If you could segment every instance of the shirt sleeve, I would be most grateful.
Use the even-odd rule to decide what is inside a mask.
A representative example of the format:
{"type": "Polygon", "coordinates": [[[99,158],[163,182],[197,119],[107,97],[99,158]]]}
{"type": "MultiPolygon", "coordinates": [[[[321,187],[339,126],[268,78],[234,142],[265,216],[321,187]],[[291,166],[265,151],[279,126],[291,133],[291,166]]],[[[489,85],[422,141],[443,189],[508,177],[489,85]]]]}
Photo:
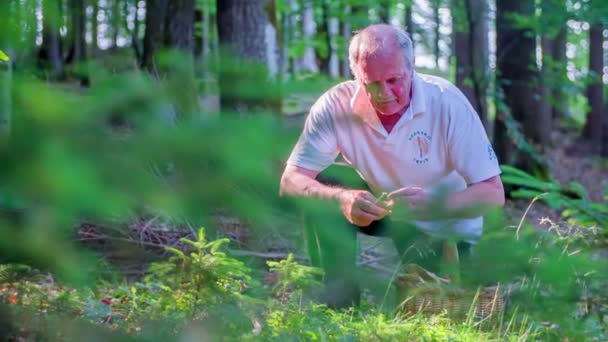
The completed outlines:
{"type": "Polygon", "coordinates": [[[448,148],[450,161],[453,166],[463,177],[468,184],[472,184],[480,182],[500,174],[501,172],[497,158],[483,125],[478,115],[463,94],[459,90],[456,99],[449,108],[450,118],[448,128],[448,148]]]}
{"type": "Polygon", "coordinates": [[[322,171],[334,162],[339,152],[337,143],[335,127],[332,118],[332,106],[329,100],[330,97],[325,94],[313,105],[307,118],[302,132],[287,162],[288,165],[296,166],[315,171],[322,171]]]}

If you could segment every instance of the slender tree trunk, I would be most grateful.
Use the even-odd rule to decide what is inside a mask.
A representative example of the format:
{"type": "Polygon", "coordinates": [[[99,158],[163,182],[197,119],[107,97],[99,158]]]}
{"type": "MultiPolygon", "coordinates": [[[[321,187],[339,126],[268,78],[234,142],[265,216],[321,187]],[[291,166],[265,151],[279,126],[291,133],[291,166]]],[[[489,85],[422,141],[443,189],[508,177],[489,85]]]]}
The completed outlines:
{"type": "Polygon", "coordinates": [[[512,18],[514,14],[530,17],[534,15],[534,2],[530,0],[514,0],[510,1],[497,1],[496,19],[497,35],[497,68],[498,76],[497,85],[504,98],[497,100],[497,119],[495,127],[495,148],[501,162],[530,170],[532,169],[531,160],[524,158],[514,144],[513,137],[508,134],[508,126],[513,127],[513,119],[523,125],[523,134],[534,142],[541,143],[544,132],[549,128],[537,124],[536,117],[538,110],[538,94],[535,84],[538,74],[535,59],[535,52],[536,44],[534,36],[528,29],[523,29],[517,26],[512,18]],[[508,115],[510,111],[512,118],[508,115]]]}
{"type": "Polygon", "coordinates": [[[376,3],[375,9],[378,14],[379,21],[386,24],[390,24],[390,1],[382,0],[381,0],[376,3]]]}
{"type": "Polygon", "coordinates": [[[280,52],[279,57],[279,71],[283,79],[288,79],[290,74],[294,71],[290,67],[289,59],[290,61],[289,52],[289,44],[291,40],[291,20],[291,8],[289,2],[286,2],[285,7],[286,8],[281,17],[281,28],[279,36],[281,44],[280,52]]]}
{"type": "Polygon", "coordinates": [[[92,9],[93,9],[91,21],[91,45],[90,54],[93,58],[97,54],[99,45],[98,41],[99,29],[98,23],[99,7],[99,0],[92,0],[92,9]]]}
{"type": "Polygon", "coordinates": [[[350,6],[346,5],[343,8],[345,12],[344,18],[343,16],[340,21],[340,25],[339,34],[342,35],[342,39],[343,43],[337,53],[341,61],[340,66],[341,71],[340,73],[342,77],[347,78],[352,78],[348,56],[348,50],[349,44],[351,37],[351,24],[346,18],[350,16],[351,10],[350,6]]]}
{"type": "Polygon", "coordinates": [[[590,141],[593,154],[601,151],[603,127],[603,117],[602,113],[603,107],[603,85],[602,81],[603,69],[603,35],[603,25],[600,23],[593,23],[589,31],[589,71],[593,79],[587,87],[586,93],[590,109],[587,115],[587,119],[584,131],[584,137],[590,141]]]}
{"type": "Polygon", "coordinates": [[[81,83],[81,86],[89,86],[89,79],[86,64],[87,59],[86,48],[86,17],[84,0],[71,0],[70,2],[71,6],[72,24],[71,42],[73,54],[72,62],[77,65],[77,73],[81,83]]]}
{"type": "Polygon", "coordinates": [[[439,68],[439,61],[441,53],[440,50],[440,26],[441,22],[439,14],[440,4],[440,0],[432,0],[433,12],[434,28],[433,45],[435,65],[438,70],[439,68]]]}
{"type": "Polygon", "coordinates": [[[306,47],[303,55],[300,60],[300,70],[315,73],[319,72],[319,68],[316,60],[315,51],[312,42],[315,36],[316,28],[314,17],[314,8],[312,0],[304,0],[301,9],[303,38],[306,42],[306,47]]]}
{"type": "Polygon", "coordinates": [[[11,61],[7,62],[0,62],[0,151],[6,146],[11,130],[11,114],[12,110],[11,95],[12,73],[11,61]]]}
{"type": "Polygon", "coordinates": [[[547,128],[541,138],[543,146],[550,144],[551,138],[552,117],[552,106],[551,89],[554,85],[553,69],[550,67],[551,51],[552,42],[545,34],[541,34],[540,41],[542,56],[542,68],[540,71],[540,76],[538,84],[539,86],[539,103],[537,117],[538,115],[538,125],[542,126],[547,128]]]}
{"type": "Polygon", "coordinates": [[[552,61],[556,66],[552,72],[556,73],[552,76],[557,80],[556,84],[552,89],[552,113],[553,121],[556,122],[559,120],[568,116],[569,110],[568,98],[564,85],[568,82],[567,71],[566,45],[567,41],[567,27],[563,26],[551,44],[551,53],[552,61]]]}
{"type": "Polygon", "coordinates": [[[84,0],[71,0],[72,22],[72,41],[74,52],[74,61],[77,63],[81,63],[86,61],[87,54],[86,53],[86,41],[85,37],[86,31],[86,24],[85,7],[84,0]]]}
{"type": "Polygon", "coordinates": [[[460,88],[479,115],[484,125],[488,127],[486,98],[488,85],[488,26],[486,18],[487,14],[487,9],[485,1],[475,0],[454,0],[453,9],[462,9],[459,11],[453,10],[453,26],[454,48],[456,59],[456,85],[460,88]]]}
{"type": "MultiPolygon", "coordinates": [[[[12,110],[11,95],[12,71],[12,61],[8,61],[0,60],[0,153],[5,151],[10,133],[11,129],[11,114],[12,110]]],[[[9,27],[5,27],[4,31],[0,32],[0,48],[2,54],[6,54],[11,57],[14,55],[11,48],[15,41],[14,33],[19,31],[12,31],[19,27],[20,22],[12,22],[9,27]]],[[[0,16],[6,18],[10,18],[15,15],[15,11],[11,11],[9,3],[2,3],[0,6],[0,16]]]]}
{"type": "Polygon", "coordinates": [[[404,20],[405,28],[407,32],[412,40],[413,42],[414,32],[414,25],[412,16],[413,8],[413,0],[410,0],[405,2],[404,20]]]}
{"type": "Polygon", "coordinates": [[[330,11],[330,7],[328,3],[322,2],[321,6],[322,10],[321,22],[316,25],[319,29],[317,33],[320,38],[324,40],[323,49],[316,49],[317,55],[317,60],[319,61],[320,71],[328,76],[330,73],[330,62],[332,46],[331,44],[330,21],[331,16],[330,11]]]}
{"type": "MultiPolygon", "coordinates": [[[[278,22],[276,4],[275,0],[267,0],[267,3],[264,8],[268,18],[268,21],[265,28],[265,36],[267,56],[267,63],[269,74],[271,78],[279,80],[279,85],[282,76],[280,73],[280,65],[279,58],[282,41],[282,36],[281,27],[278,22]]],[[[276,109],[280,111],[281,109],[280,104],[277,104],[276,109]]]]}
{"type": "Polygon", "coordinates": [[[194,54],[198,59],[202,54],[203,44],[204,40],[202,31],[205,24],[203,20],[203,9],[198,7],[195,10],[194,23],[195,21],[194,34],[194,54]]]}
{"type": "Polygon", "coordinates": [[[119,39],[121,22],[122,12],[120,5],[120,0],[112,0],[112,5],[113,5],[111,17],[112,19],[112,44],[114,49],[118,47],[118,43],[119,39]]]}

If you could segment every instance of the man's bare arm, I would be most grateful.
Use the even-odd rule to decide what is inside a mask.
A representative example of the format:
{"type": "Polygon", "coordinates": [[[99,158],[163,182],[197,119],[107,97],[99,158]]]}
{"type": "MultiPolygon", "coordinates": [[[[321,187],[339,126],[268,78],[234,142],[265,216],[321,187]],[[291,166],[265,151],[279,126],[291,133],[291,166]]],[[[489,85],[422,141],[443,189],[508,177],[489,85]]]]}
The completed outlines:
{"type": "Polygon", "coordinates": [[[295,166],[287,166],[281,179],[280,188],[280,194],[283,195],[318,198],[325,200],[336,200],[340,205],[340,209],[348,221],[355,225],[363,227],[370,225],[373,221],[378,220],[389,214],[390,211],[378,205],[374,196],[369,192],[364,190],[350,189],[325,185],[316,180],[318,172],[295,166]]]}
{"type": "Polygon", "coordinates": [[[395,200],[403,202],[412,210],[412,213],[417,219],[428,220],[454,218],[475,218],[483,215],[493,208],[503,206],[505,201],[503,185],[499,176],[495,176],[471,185],[463,191],[451,193],[444,198],[433,196],[428,193],[421,188],[417,187],[407,187],[394,191],[389,194],[389,198],[395,200]]]}
{"type": "Polygon", "coordinates": [[[465,218],[473,218],[483,215],[493,208],[502,207],[505,202],[505,198],[503,185],[499,175],[471,185],[466,189],[460,192],[452,193],[447,199],[446,208],[453,216],[465,218]]]}
{"type": "Polygon", "coordinates": [[[295,166],[288,165],[283,173],[280,184],[280,194],[283,196],[310,197],[328,200],[338,200],[340,193],[346,190],[342,188],[323,184],[317,181],[316,178],[319,172],[295,166]]]}

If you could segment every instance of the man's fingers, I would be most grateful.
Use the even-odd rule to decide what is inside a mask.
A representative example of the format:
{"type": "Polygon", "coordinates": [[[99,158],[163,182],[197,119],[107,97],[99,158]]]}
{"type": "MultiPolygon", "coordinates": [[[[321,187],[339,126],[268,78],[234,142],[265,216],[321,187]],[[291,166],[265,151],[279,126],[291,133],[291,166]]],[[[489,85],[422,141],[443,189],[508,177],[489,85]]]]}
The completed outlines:
{"type": "Polygon", "coordinates": [[[376,219],[383,217],[389,214],[391,212],[386,209],[373,202],[366,199],[362,199],[358,205],[358,209],[359,208],[363,211],[376,216],[376,219]]]}
{"type": "Polygon", "coordinates": [[[377,220],[377,217],[374,215],[364,211],[360,209],[355,209],[352,216],[354,224],[367,226],[368,225],[373,221],[377,220]]]}
{"type": "Polygon", "coordinates": [[[423,191],[423,188],[417,187],[406,187],[399,189],[392,192],[388,194],[388,199],[393,199],[397,197],[402,197],[413,196],[423,191]]]}

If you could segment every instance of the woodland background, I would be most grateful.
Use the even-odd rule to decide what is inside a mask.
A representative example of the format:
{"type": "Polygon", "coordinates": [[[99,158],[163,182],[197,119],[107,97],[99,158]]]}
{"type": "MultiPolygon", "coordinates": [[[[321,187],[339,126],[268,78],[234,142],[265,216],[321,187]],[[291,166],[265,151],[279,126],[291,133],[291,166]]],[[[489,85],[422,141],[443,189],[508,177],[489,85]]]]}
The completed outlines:
{"type": "MultiPolygon", "coordinates": [[[[182,339],[407,340],[604,340],[608,337],[607,248],[608,226],[608,4],[598,0],[405,0],[300,0],[6,0],[0,3],[0,294],[0,335],[13,340],[105,338],[132,340],[182,339]],[[500,161],[509,200],[505,209],[490,214],[472,268],[463,274],[463,287],[502,283],[509,292],[509,308],[502,317],[484,323],[470,316],[463,322],[444,316],[404,316],[387,304],[394,295],[391,286],[369,291],[368,302],[346,311],[333,311],[313,301],[319,282],[318,271],[309,267],[301,245],[301,206],[312,206],[332,220],[331,208],[277,196],[281,170],[311,104],[327,87],[351,76],[346,51],[352,32],[379,21],[404,26],[414,39],[417,71],[449,78],[462,90],[482,118],[500,161]]],[[[385,280],[399,265],[393,248],[382,239],[362,238],[360,267],[385,280]]]]}

